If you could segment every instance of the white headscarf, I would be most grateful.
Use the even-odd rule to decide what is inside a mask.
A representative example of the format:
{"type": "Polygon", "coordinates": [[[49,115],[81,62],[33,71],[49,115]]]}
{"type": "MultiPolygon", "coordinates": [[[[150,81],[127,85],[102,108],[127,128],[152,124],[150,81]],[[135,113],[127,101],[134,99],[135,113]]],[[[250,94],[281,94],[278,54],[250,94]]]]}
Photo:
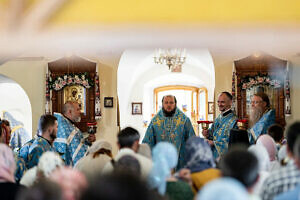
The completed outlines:
{"type": "Polygon", "coordinates": [[[269,171],[270,169],[270,162],[269,155],[265,147],[261,145],[251,145],[248,149],[248,151],[252,153],[257,157],[259,165],[259,171],[269,171]]]}
{"type": "Polygon", "coordinates": [[[96,152],[102,148],[108,150],[112,151],[112,147],[110,143],[104,140],[97,140],[97,142],[96,140],[88,150],[88,152],[87,150],[88,154],[96,153],[96,152]]]}

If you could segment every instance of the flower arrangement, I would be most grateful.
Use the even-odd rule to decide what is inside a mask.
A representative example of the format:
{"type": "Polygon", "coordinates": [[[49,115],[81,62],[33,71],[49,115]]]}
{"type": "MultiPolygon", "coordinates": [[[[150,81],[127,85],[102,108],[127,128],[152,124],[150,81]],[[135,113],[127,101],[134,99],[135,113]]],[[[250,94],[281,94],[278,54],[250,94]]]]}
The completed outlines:
{"type": "Polygon", "coordinates": [[[247,76],[242,78],[241,81],[240,85],[242,88],[243,89],[249,89],[253,87],[253,86],[264,85],[271,86],[275,88],[277,88],[281,87],[282,84],[280,80],[275,79],[271,79],[271,77],[267,74],[259,74],[255,76],[247,76]]]}
{"type": "Polygon", "coordinates": [[[94,85],[94,83],[90,78],[88,74],[89,73],[84,73],[80,74],[66,74],[62,76],[57,76],[53,81],[50,75],[49,79],[49,83],[48,81],[49,87],[51,89],[53,89],[57,91],[62,89],[66,86],[73,85],[78,84],[76,85],[81,85],[86,88],[89,88],[94,85]]]}

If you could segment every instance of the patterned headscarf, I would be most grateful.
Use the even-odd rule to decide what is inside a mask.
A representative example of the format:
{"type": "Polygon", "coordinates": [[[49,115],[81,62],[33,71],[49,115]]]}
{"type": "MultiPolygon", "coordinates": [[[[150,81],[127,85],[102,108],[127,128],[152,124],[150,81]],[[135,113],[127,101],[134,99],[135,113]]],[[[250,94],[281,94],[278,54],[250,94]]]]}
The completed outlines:
{"type": "Polygon", "coordinates": [[[153,149],[153,156],[152,154],[153,165],[152,169],[149,175],[149,184],[151,189],[157,188],[159,193],[162,195],[164,195],[166,191],[166,185],[167,177],[168,179],[171,175],[171,169],[175,167],[176,167],[178,160],[178,154],[176,149],[174,145],[170,143],[166,142],[159,142],[153,149]]]}
{"type": "Polygon", "coordinates": [[[266,149],[269,155],[270,161],[272,161],[276,160],[277,150],[276,144],[273,138],[270,136],[266,134],[262,135],[257,139],[257,140],[256,144],[259,145],[263,145],[266,149]]]}
{"type": "Polygon", "coordinates": [[[189,138],[186,144],[186,150],[185,157],[186,165],[185,167],[191,170],[192,174],[194,172],[199,172],[206,169],[215,167],[215,164],[212,152],[210,147],[206,141],[202,138],[194,136],[189,138]]]}
{"type": "Polygon", "coordinates": [[[1,143],[0,146],[0,182],[15,182],[14,174],[16,167],[16,166],[13,153],[11,149],[5,144],[1,143]]]}

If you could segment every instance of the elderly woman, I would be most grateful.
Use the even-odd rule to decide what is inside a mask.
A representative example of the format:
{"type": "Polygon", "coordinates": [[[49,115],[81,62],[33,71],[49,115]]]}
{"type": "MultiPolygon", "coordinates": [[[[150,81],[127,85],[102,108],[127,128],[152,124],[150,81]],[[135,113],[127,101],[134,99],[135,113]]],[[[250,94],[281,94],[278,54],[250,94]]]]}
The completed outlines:
{"type": "Polygon", "coordinates": [[[0,146],[0,186],[1,200],[12,199],[16,199],[17,194],[23,187],[15,183],[14,173],[15,173],[16,166],[13,153],[11,149],[5,144],[1,143],[0,146]]]}
{"type": "Polygon", "coordinates": [[[113,158],[112,155],[112,147],[110,143],[106,141],[102,140],[97,140],[99,141],[94,142],[92,146],[88,149],[87,154],[87,155],[79,160],[76,164],[74,168],[75,168],[82,172],[89,179],[93,178],[96,174],[100,174],[106,163],[111,162],[113,158]]]}
{"type": "Polygon", "coordinates": [[[188,139],[186,146],[186,153],[185,151],[186,159],[186,164],[185,168],[189,169],[191,171],[191,175],[193,186],[194,193],[200,190],[205,184],[214,179],[218,178],[222,175],[221,174],[220,170],[216,169],[215,166],[214,158],[210,147],[208,143],[203,138],[197,137],[192,137],[188,139]]]}

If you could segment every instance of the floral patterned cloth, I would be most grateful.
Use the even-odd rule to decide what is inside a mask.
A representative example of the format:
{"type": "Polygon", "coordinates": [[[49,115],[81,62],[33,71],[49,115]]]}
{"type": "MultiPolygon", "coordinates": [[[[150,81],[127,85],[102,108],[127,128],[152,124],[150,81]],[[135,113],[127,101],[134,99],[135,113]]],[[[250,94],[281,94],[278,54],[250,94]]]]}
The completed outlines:
{"type": "Polygon", "coordinates": [[[159,111],[156,116],[154,116],[150,123],[148,127],[144,138],[142,143],[147,143],[152,149],[158,142],[165,141],[174,144],[179,154],[178,159],[178,163],[176,169],[177,170],[181,168],[185,165],[184,159],[186,140],[187,142],[188,138],[195,135],[190,119],[181,111],[177,107],[175,113],[172,117],[165,117],[162,110],[159,111]]]}
{"type": "Polygon", "coordinates": [[[266,134],[268,129],[271,125],[275,123],[275,111],[274,109],[270,109],[270,110],[266,112],[252,128],[248,130],[249,140],[250,140],[250,144],[254,144],[259,136],[263,134],[266,134]]]}
{"type": "Polygon", "coordinates": [[[59,113],[54,113],[54,116],[57,118],[58,124],[57,138],[54,142],[54,147],[57,152],[61,154],[62,159],[64,160],[66,165],[70,165],[74,166],[79,159],[83,157],[86,152],[88,148],[88,147],[84,142],[84,140],[82,132],[68,119],[61,114],[59,113]]]}
{"type": "Polygon", "coordinates": [[[212,148],[214,158],[216,159],[226,153],[228,149],[228,144],[230,135],[230,131],[232,128],[236,128],[236,125],[237,117],[232,111],[228,114],[223,116],[221,113],[218,117],[217,117],[209,130],[209,139],[213,139],[214,145],[212,148]]]}
{"type": "Polygon", "coordinates": [[[33,142],[29,149],[28,158],[28,164],[27,162],[28,169],[29,169],[37,165],[39,161],[40,158],[44,152],[49,151],[54,151],[54,150],[50,143],[44,138],[40,136],[38,136],[33,142]]]}

